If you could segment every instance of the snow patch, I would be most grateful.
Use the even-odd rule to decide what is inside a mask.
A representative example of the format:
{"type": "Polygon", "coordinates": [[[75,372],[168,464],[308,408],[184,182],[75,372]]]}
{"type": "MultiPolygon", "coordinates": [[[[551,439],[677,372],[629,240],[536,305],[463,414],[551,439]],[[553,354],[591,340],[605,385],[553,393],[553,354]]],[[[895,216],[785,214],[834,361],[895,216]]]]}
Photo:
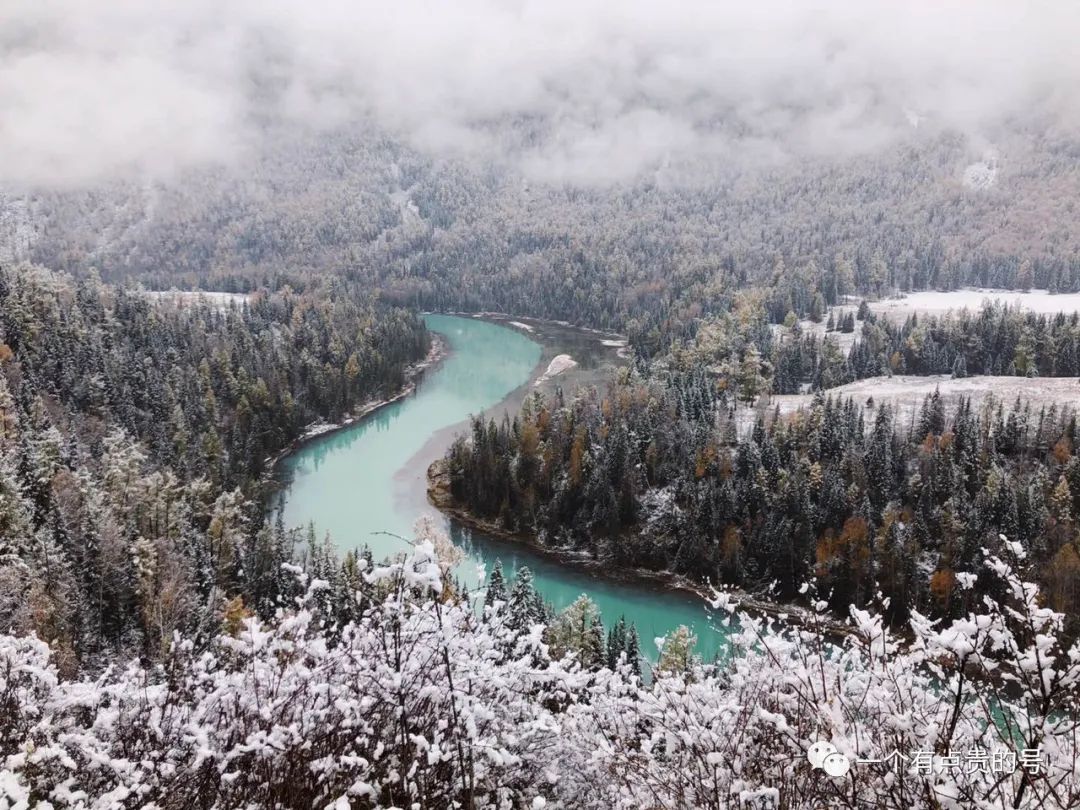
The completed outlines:
{"type": "Polygon", "coordinates": [[[312,423],[301,435],[299,440],[304,441],[338,429],[340,426],[323,421],[312,423]]]}
{"type": "Polygon", "coordinates": [[[144,295],[156,303],[164,303],[181,308],[188,305],[201,303],[206,304],[215,310],[226,311],[234,304],[239,307],[248,301],[250,296],[246,294],[215,291],[186,291],[171,290],[167,291],[145,291],[144,295]]]}
{"type": "MultiPolygon", "coordinates": [[[[1080,379],[1073,377],[1035,378],[981,375],[953,379],[947,375],[911,376],[898,375],[890,377],[872,377],[827,390],[824,394],[840,400],[852,399],[862,406],[872,397],[875,408],[887,403],[895,409],[901,424],[913,418],[921,407],[926,396],[938,390],[948,409],[955,406],[960,397],[970,398],[976,407],[992,398],[1009,410],[1018,396],[1037,410],[1044,405],[1056,404],[1059,409],[1066,405],[1080,409],[1080,379]]],[[[766,406],[770,409],[778,406],[782,414],[789,414],[801,409],[809,409],[814,398],[812,394],[773,395],[766,406]]],[[[747,409],[740,427],[749,427],[756,416],[756,411],[747,409]]]]}
{"type": "Polygon", "coordinates": [[[534,328],[527,324],[517,321],[509,321],[510,325],[531,333],[534,332],[534,328]]]}
{"type": "Polygon", "coordinates": [[[946,292],[926,291],[911,293],[895,299],[872,302],[868,305],[873,312],[884,315],[897,322],[902,322],[912,314],[940,315],[947,312],[965,309],[977,311],[987,303],[1002,304],[1025,309],[1037,314],[1053,315],[1059,313],[1071,314],[1080,310],[1080,293],[1052,294],[1045,290],[1033,290],[1025,292],[995,289],[964,289],[946,292]]]}
{"type": "Polygon", "coordinates": [[[984,191],[993,187],[997,183],[998,171],[996,154],[988,153],[982,160],[972,163],[964,169],[962,182],[965,187],[978,191],[984,191]]]}
{"type": "Polygon", "coordinates": [[[569,354],[561,354],[554,357],[550,362],[545,372],[539,377],[534,385],[538,386],[544,382],[577,366],[578,364],[569,354]]]}

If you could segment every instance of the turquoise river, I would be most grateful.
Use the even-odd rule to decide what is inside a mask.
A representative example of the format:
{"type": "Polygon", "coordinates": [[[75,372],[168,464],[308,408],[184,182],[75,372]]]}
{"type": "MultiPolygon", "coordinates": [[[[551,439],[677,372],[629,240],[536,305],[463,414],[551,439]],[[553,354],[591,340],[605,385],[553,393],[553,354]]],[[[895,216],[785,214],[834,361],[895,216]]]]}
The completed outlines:
{"type": "Polygon", "coordinates": [[[425,372],[414,394],[387,405],[352,425],[309,442],[282,461],[281,470],[285,483],[277,504],[287,527],[314,525],[318,537],[328,533],[341,550],[369,545],[377,560],[403,550],[415,519],[430,514],[468,554],[459,574],[465,582],[474,581],[478,563],[490,567],[500,558],[507,575],[526,565],[533,571],[538,589],[557,610],[565,607],[584,592],[598,604],[606,627],[622,615],[637,625],[645,653],[655,658],[654,639],[683,623],[698,635],[698,652],[708,660],[722,644],[722,630],[716,629],[703,601],[688,594],[652,587],[647,584],[601,578],[588,571],[561,564],[514,543],[494,538],[458,525],[434,509],[426,500],[426,470],[431,461],[442,455],[455,435],[466,430],[469,415],[494,412],[520,395],[537,370],[542,346],[515,329],[478,319],[434,314],[425,316],[428,328],[446,338],[450,355],[436,367],[425,372]]]}

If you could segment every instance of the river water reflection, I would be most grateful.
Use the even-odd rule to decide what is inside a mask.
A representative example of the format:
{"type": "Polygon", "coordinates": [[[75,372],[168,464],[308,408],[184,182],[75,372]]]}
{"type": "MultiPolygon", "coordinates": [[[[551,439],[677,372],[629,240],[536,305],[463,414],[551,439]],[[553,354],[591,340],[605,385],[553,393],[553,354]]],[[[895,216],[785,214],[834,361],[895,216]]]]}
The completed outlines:
{"type": "Polygon", "coordinates": [[[424,316],[429,328],[447,338],[451,354],[442,364],[426,373],[415,394],[383,408],[351,426],[312,441],[282,461],[281,470],[286,482],[277,502],[287,527],[313,525],[319,538],[328,532],[339,550],[370,546],[377,560],[403,550],[414,520],[421,515],[432,515],[468,555],[458,574],[468,584],[475,582],[478,562],[490,568],[498,558],[509,576],[524,564],[534,571],[537,589],[559,610],[585,592],[599,605],[606,627],[623,615],[638,626],[644,652],[655,657],[654,639],[681,624],[689,625],[699,637],[698,652],[708,660],[722,647],[722,632],[712,628],[704,603],[690,595],[658,589],[644,584],[603,580],[583,570],[561,565],[521,547],[454,524],[427,503],[425,477],[428,464],[444,452],[455,434],[467,430],[469,415],[492,411],[529,381],[542,357],[542,346],[518,330],[478,319],[435,314],[424,316]]]}

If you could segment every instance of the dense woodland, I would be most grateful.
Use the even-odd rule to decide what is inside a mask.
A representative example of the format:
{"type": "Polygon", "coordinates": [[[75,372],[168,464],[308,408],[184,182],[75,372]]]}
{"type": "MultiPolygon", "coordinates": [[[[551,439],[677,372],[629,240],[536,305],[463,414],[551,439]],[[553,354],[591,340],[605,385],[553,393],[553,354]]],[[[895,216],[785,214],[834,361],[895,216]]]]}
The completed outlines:
{"type": "Polygon", "coordinates": [[[962,403],[950,412],[936,392],[910,417],[819,394],[812,406],[789,417],[746,410],[732,413],[719,401],[714,380],[701,373],[648,377],[630,374],[602,394],[590,389],[571,399],[531,397],[518,418],[497,424],[474,419],[471,435],[459,439],[446,458],[454,499],[474,516],[496,521],[507,531],[524,532],[548,547],[581,550],[617,565],[645,567],[797,598],[804,582],[814,579],[838,613],[888,599],[888,620],[903,624],[914,610],[951,617],[969,610],[978,590],[959,598],[956,581],[979,566],[983,550],[997,548],[999,533],[1015,539],[1028,551],[1052,606],[1080,619],[1080,563],[1075,516],[1080,514],[1080,460],[1073,454],[1079,438],[1075,412],[1053,406],[1035,412],[1025,403],[962,403]],[[753,427],[739,430],[739,418],[753,427]]]}
{"type": "MultiPolygon", "coordinates": [[[[316,420],[330,420],[397,390],[430,341],[418,318],[345,276],[285,278],[234,304],[174,303],[131,289],[21,265],[0,275],[0,807],[296,807],[566,808],[883,806],[1070,807],[1080,798],[1079,759],[1069,713],[1080,697],[1080,652],[1072,644],[1080,596],[1078,427],[1073,413],[1013,403],[948,411],[935,395],[912,417],[822,395],[791,419],[749,405],[771,390],[825,388],[877,368],[895,373],[996,368],[1015,374],[1063,374],[1077,323],[991,308],[975,315],[890,325],[863,311],[832,310],[819,288],[806,315],[826,321],[824,339],[803,329],[791,309],[777,324],[765,289],[733,294],[718,311],[643,348],[605,392],[529,399],[518,419],[498,425],[478,420],[448,458],[454,496],[469,510],[554,547],[583,550],[614,564],[657,568],[799,600],[811,616],[805,633],[734,614],[729,657],[703,663],[686,627],[650,644],[624,619],[607,626],[584,595],[558,615],[543,603],[526,569],[507,582],[498,566],[474,594],[453,581],[460,553],[429,525],[419,525],[413,555],[380,562],[265,523],[262,480],[267,460],[316,420]],[[922,750],[992,752],[1012,769],[894,774],[882,766],[859,770],[841,784],[808,772],[804,749],[817,738],[831,739],[851,756],[922,750]],[[847,615],[852,632],[838,649],[822,631],[847,615]],[[857,347],[848,361],[829,332],[828,320],[857,347]],[[1015,764],[1020,749],[1040,753],[1038,772],[1015,764]]],[[[719,623],[730,598],[720,590],[713,597],[719,623]]]]}
{"type": "Polygon", "coordinates": [[[910,316],[903,325],[895,326],[884,319],[874,319],[873,323],[863,326],[861,340],[857,340],[849,359],[852,373],[858,378],[887,373],[920,375],[949,374],[960,377],[977,374],[1036,377],[1080,376],[1080,313],[1063,313],[1047,316],[1001,306],[988,306],[974,313],[965,311],[941,317],[910,316]]]}
{"type": "Polygon", "coordinates": [[[263,521],[261,478],[268,458],[289,445],[312,421],[337,419],[362,403],[399,390],[407,366],[425,355],[430,339],[416,315],[378,305],[330,280],[324,293],[256,292],[246,304],[219,309],[203,303],[177,307],[91,279],[77,281],[33,267],[0,270],[0,627],[50,640],[65,672],[122,649],[157,656],[176,629],[214,629],[229,598],[241,597],[250,607],[273,610],[282,563],[292,560],[294,540],[263,521]]]}
{"type": "Polygon", "coordinates": [[[991,188],[970,188],[963,183],[964,168],[984,157],[960,136],[930,127],[913,133],[906,144],[876,155],[754,168],[731,167],[668,177],[660,172],[609,189],[530,181],[507,166],[434,159],[375,129],[314,135],[284,129],[268,133],[263,151],[227,171],[191,171],[174,183],[114,184],[91,191],[40,194],[20,201],[20,253],[48,267],[82,274],[95,267],[107,281],[136,277],[151,288],[183,287],[243,291],[289,283],[298,289],[327,273],[340,274],[399,303],[423,309],[510,312],[628,333],[643,350],[659,352],[692,330],[699,315],[726,311],[735,292],[757,286],[771,292],[770,317],[779,324],[790,310],[807,317],[818,293],[829,306],[846,294],[880,295],[892,290],[975,286],[1080,290],[1080,239],[1068,201],[1080,186],[1073,143],[1041,131],[1038,138],[1001,133],[998,180],[991,188]]]}
{"type": "Polygon", "coordinates": [[[676,189],[659,177],[611,190],[530,185],[511,172],[429,160],[389,140],[280,141],[243,176],[195,173],[181,182],[46,194],[0,203],[5,257],[37,260],[0,270],[0,631],[0,800],[66,807],[144,806],[523,807],[754,806],[1071,807],[1080,795],[1068,712],[1078,699],[1080,653],[1068,651],[1080,614],[1080,437],[1073,412],[1014,403],[944,405],[934,394],[912,415],[830,397],[827,391],[854,379],[893,374],[1072,376],[1080,374],[1080,324],[1076,316],[1041,317],[1003,307],[894,324],[853,302],[909,289],[979,286],[1080,290],[1077,238],[1064,214],[1035,238],[1018,205],[1075,180],[1067,146],[1049,140],[1005,167],[994,189],[968,189],[957,179],[972,156],[959,140],[931,135],[899,153],[828,166],[721,175],[676,189]],[[652,643],[624,619],[606,625],[587,596],[555,614],[522,571],[509,583],[498,569],[471,595],[453,580],[454,547],[423,526],[412,558],[378,562],[365,552],[339,557],[330,542],[265,521],[266,462],[310,427],[397,391],[431,345],[416,310],[501,310],[620,331],[630,336],[632,363],[606,390],[529,399],[517,420],[477,422],[447,457],[453,495],[463,509],[548,546],[800,602],[815,626],[796,637],[741,614],[726,659],[702,663],[686,627],[652,643]],[[878,768],[856,773],[848,786],[806,777],[805,746],[822,736],[854,755],[899,750],[1046,750],[1048,770],[890,775],[878,768]],[[179,304],[145,294],[141,285],[245,293],[243,300],[179,304]],[[768,395],[821,391],[803,412],[781,419],[768,395]],[[816,630],[848,617],[853,630],[839,659],[816,630]]]}
{"type": "Polygon", "coordinates": [[[873,309],[897,293],[974,287],[1080,293],[1080,144],[1073,11],[1060,2],[1027,14],[1002,1],[974,13],[962,2],[912,14],[833,1],[796,14],[787,4],[630,4],[471,3],[440,18],[431,3],[98,3],[17,1],[0,15],[0,413],[0,810],[683,810],[867,810],[1076,810],[1080,799],[1080,425],[1067,405],[946,398],[933,389],[914,407],[839,395],[841,385],[897,375],[1080,377],[1080,314],[1042,316],[1003,306],[897,322],[873,309]],[[489,312],[557,321],[627,337],[622,366],[603,385],[526,396],[517,417],[474,420],[432,471],[458,517],[602,570],[639,569],[691,583],[722,653],[704,662],[688,626],[643,639],[630,618],[604,617],[586,594],[556,613],[523,567],[510,580],[499,565],[462,585],[463,551],[423,519],[407,552],[385,560],[269,518],[275,460],[306,436],[403,391],[433,348],[420,312],[489,312]],[[858,763],[842,778],[811,768],[805,753],[820,740],[858,763]],[[804,406],[786,413],[772,397],[792,395],[804,406]],[[746,594],[777,609],[742,612],[746,594]]]}
{"type": "Polygon", "coordinates": [[[677,341],[658,359],[660,365],[689,373],[704,371],[717,379],[721,400],[752,404],[762,396],[831,389],[859,379],[897,375],[1072,377],[1080,375],[1080,313],[1042,315],[1000,304],[989,304],[976,311],[963,310],[939,316],[913,314],[900,324],[876,314],[866,301],[835,308],[812,305],[810,320],[799,320],[791,309],[779,324],[770,322],[769,296],[756,292],[735,295],[729,312],[699,320],[692,335],[677,341]],[[850,348],[843,348],[841,340],[846,339],[850,348]]]}

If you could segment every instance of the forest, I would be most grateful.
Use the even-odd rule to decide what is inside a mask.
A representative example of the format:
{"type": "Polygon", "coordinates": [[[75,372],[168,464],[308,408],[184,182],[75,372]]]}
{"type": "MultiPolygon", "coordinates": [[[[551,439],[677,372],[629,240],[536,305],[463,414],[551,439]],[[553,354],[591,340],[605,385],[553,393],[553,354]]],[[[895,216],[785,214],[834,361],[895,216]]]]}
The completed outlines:
{"type": "Polygon", "coordinates": [[[559,613],[543,602],[526,568],[509,580],[497,566],[472,590],[455,579],[460,552],[430,524],[418,524],[412,555],[378,561],[366,550],[339,555],[329,539],[266,520],[269,462],[315,422],[333,422],[399,390],[432,343],[409,298],[356,272],[248,274],[231,304],[154,297],[137,286],[19,264],[0,271],[0,787],[2,807],[335,807],[638,807],[644,803],[702,807],[896,806],[936,808],[947,795],[960,807],[1069,807],[1080,795],[1070,711],[1078,699],[1080,457],[1075,413],[1065,408],[963,401],[953,408],[932,393],[910,420],[882,404],[837,399],[828,389],[857,377],[907,373],[1062,375],[1075,373],[1077,318],[1037,316],[1003,307],[895,324],[846,298],[872,282],[842,262],[836,278],[784,272],[757,287],[715,277],[718,298],[676,309],[650,301],[608,317],[631,332],[631,363],[604,388],[528,398],[519,416],[497,424],[478,417],[444,461],[453,496],[462,509],[555,550],[583,552],[604,564],[675,572],[705,589],[730,655],[703,662],[687,627],[647,640],[626,617],[606,624],[587,595],[559,613]],[[817,737],[832,739],[853,759],[894,750],[991,753],[1014,766],[1001,772],[857,770],[847,784],[806,778],[805,747],[817,737]],[[732,606],[745,591],[799,606],[808,624],[797,633],[732,606]],[[768,407],[769,395],[816,390],[812,405],[790,417],[768,407]]]}
{"type": "Polygon", "coordinates": [[[267,460],[294,441],[313,420],[337,420],[368,400],[398,392],[408,365],[424,357],[431,339],[416,315],[343,292],[340,281],[330,280],[323,294],[261,291],[243,305],[217,309],[206,304],[175,307],[154,303],[136,292],[26,266],[0,270],[0,628],[49,640],[64,673],[100,667],[119,654],[160,655],[175,630],[213,631],[229,598],[272,613],[282,563],[293,560],[295,540],[263,520],[267,460]]]}
{"type": "Polygon", "coordinates": [[[895,323],[849,303],[847,280],[828,292],[815,281],[802,303],[770,286],[729,291],[710,312],[695,309],[633,339],[631,363],[604,388],[528,398],[518,418],[495,424],[478,417],[445,460],[453,495],[462,509],[553,549],[583,552],[604,564],[675,572],[709,590],[718,626],[731,628],[729,657],[703,662],[687,627],[647,640],[626,617],[607,624],[586,595],[559,613],[543,602],[527,569],[508,580],[498,566],[472,591],[454,577],[459,552],[430,525],[419,525],[412,557],[378,561],[366,550],[340,555],[328,539],[266,520],[269,462],[315,422],[333,422],[399,390],[432,343],[420,320],[394,292],[372,292],[357,275],[282,274],[229,303],[154,297],[139,287],[20,264],[0,270],[0,428],[0,789],[9,807],[202,806],[327,806],[634,807],[648,800],[671,806],[937,805],[942,794],[981,807],[1068,806],[1077,796],[1076,751],[1065,719],[1078,697],[1080,459],[1075,414],[1067,408],[963,401],[953,408],[931,393],[913,418],[900,418],[886,403],[840,401],[828,389],[863,375],[940,373],[1073,374],[1078,320],[1001,308],[895,323]],[[1050,764],[1037,772],[908,774],[898,781],[880,767],[859,774],[843,794],[828,780],[805,781],[804,746],[824,734],[854,757],[898,748],[1045,753],[1050,764]],[[730,587],[800,606],[811,622],[793,644],[789,628],[731,608],[730,587]],[[812,405],[790,417],[768,407],[770,394],[816,390],[812,405]],[[916,722],[899,738],[891,720],[905,705],[916,722]],[[1011,706],[1005,727],[985,721],[1011,706]],[[846,623],[841,659],[831,646],[846,623]]]}
{"type": "Polygon", "coordinates": [[[725,312],[736,292],[759,286],[769,294],[770,320],[780,324],[789,311],[807,318],[818,294],[828,306],[851,294],[881,296],[896,290],[953,289],[964,286],[1080,291],[1080,240],[1066,202],[1076,182],[1075,155],[1067,138],[1009,136],[1009,159],[992,189],[970,189],[962,180],[964,167],[981,156],[958,134],[937,128],[916,131],[902,147],[857,157],[752,168],[727,167],[664,182],[659,173],[605,188],[531,181],[509,166],[430,156],[377,127],[315,134],[283,125],[266,133],[260,150],[236,171],[189,171],[180,182],[114,183],[100,189],[43,192],[18,200],[24,225],[19,255],[48,267],[80,275],[96,269],[107,282],[135,278],[149,287],[243,291],[289,284],[298,290],[328,274],[340,275],[403,306],[444,311],[500,311],[627,333],[642,350],[658,353],[692,331],[699,316],[725,312]],[[1030,211],[1048,212],[1035,227],[1030,211]]]}
{"type": "MultiPolygon", "coordinates": [[[[1050,312],[1080,290],[1079,10],[1067,2],[902,3],[531,0],[165,3],[5,0],[0,27],[0,810],[879,810],[1073,810],[1080,807],[1080,403],[1080,313],[1044,314],[1002,302],[939,315],[918,311],[907,292],[1028,290],[1050,312]],[[284,524],[282,459],[316,436],[424,387],[421,375],[454,343],[427,332],[427,313],[488,317],[544,343],[535,355],[571,371],[527,381],[424,458],[434,505],[491,538],[454,534],[423,518],[382,560],[347,519],[340,537],[284,524]],[[553,587],[549,559],[613,578],[579,597],[553,587]],[[826,743],[849,768],[841,776],[816,767],[806,752],[826,743]],[[670,613],[617,596],[647,582],[670,613]],[[572,358],[552,334],[574,332],[572,358]],[[514,559],[498,543],[531,544],[514,559]],[[601,343],[610,375],[592,366],[601,343]]],[[[352,506],[402,517],[358,483],[355,466],[333,476],[352,506]]],[[[450,385],[440,407],[455,417],[396,444],[445,439],[465,409],[450,385]]],[[[384,440],[403,400],[366,424],[384,440]]]]}
{"type": "MultiPolygon", "coordinates": [[[[1000,303],[989,303],[975,311],[964,310],[938,315],[911,314],[900,324],[872,311],[866,300],[840,307],[811,304],[810,317],[801,321],[791,309],[777,321],[771,320],[771,294],[753,290],[736,293],[727,312],[699,318],[691,334],[674,341],[666,351],[651,358],[655,365],[689,373],[704,371],[717,380],[721,401],[752,404],[762,397],[831,389],[854,381],[873,377],[947,375],[957,378],[978,375],[1034,377],[1072,377],[1080,375],[1080,313],[1039,314],[1000,303]]],[[[648,353],[638,350],[639,357],[648,358],[648,353]]]]}
{"type": "Polygon", "coordinates": [[[644,801],[699,807],[896,804],[931,808],[943,794],[983,807],[1069,806],[1080,794],[1068,714],[1080,682],[1075,634],[1076,423],[1070,412],[963,406],[953,414],[932,396],[908,433],[884,406],[871,410],[821,394],[812,409],[789,421],[767,414],[742,437],[709,365],[684,373],[674,357],[632,363],[602,396],[593,388],[568,399],[529,398],[519,419],[499,426],[478,421],[451,456],[455,495],[506,524],[617,562],[715,574],[711,601],[733,655],[702,662],[686,627],[646,640],[625,618],[606,624],[586,595],[558,614],[542,601],[526,568],[510,579],[497,566],[471,591],[453,576],[461,553],[430,523],[419,523],[411,556],[382,561],[363,551],[340,556],[326,541],[265,522],[266,461],[317,420],[332,420],[397,389],[431,341],[416,316],[327,280],[325,287],[255,291],[243,302],[182,302],[22,265],[0,272],[0,801],[5,807],[331,807],[637,807],[644,801]],[[849,786],[805,778],[805,745],[824,734],[853,757],[926,747],[1014,757],[1010,771],[892,775],[881,766],[856,772],[849,786]],[[808,605],[810,625],[797,636],[732,607],[725,583],[756,587],[770,579],[808,605]],[[851,627],[839,658],[831,640],[843,599],[851,627]],[[914,721],[899,738],[892,720],[903,707],[914,721]],[[1044,764],[1015,764],[1021,747],[1044,764]],[[1006,706],[1007,725],[986,723],[1006,706]]]}
{"type": "Polygon", "coordinates": [[[526,568],[508,580],[498,566],[472,591],[452,573],[460,553],[430,525],[419,525],[412,557],[376,561],[367,550],[339,555],[329,539],[266,520],[269,462],[315,422],[333,422],[399,390],[432,341],[406,300],[353,274],[280,274],[229,303],[154,297],[139,287],[20,264],[0,270],[0,703],[3,707],[0,790],[10,807],[201,806],[359,807],[426,806],[635,807],[647,800],[675,806],[936,806],[944,794],[975,807],[1069,807],[1080,783],[1067,718],[1078,697],[1080,458],[1075,414],[1068,408],[993,401],[949,406],[933,392],[910,419],[887,405],[838,399],[828,390],[852,379],[885,374],[1075,375],[1077,316],[1041,316],[1005,307],[894,323],[847,299],[864,283],[842,271],[832,287],[818,276],[796,295],[786,273],[767,285],[726,291],[709,310],[693,307],[633,334],[631,363],[604,388],[528,397],[520,414],[497,425],[478,416],[444,461],[454,499],[467,512],[554,550],[584,553],[606,565],[674,572],[709,590],[718,626],[730,628],[729,657],[703,662],[687,627],[647,640],[626,617],[606,624],[587,595],[559,613],[543,602],[526,568]],[[892,749],[1047,754],[1050,765],[998,774],[862,772],[847,788],[803,778],[805,745],[824,734],[854,757],[892,749]],[[728,587],[799,607],[810,623],[793,644],[789,628],[735,609],[728,587]],[[811,405],[790,416],[768,406],[771,394],[817,391],[811,405]],[[918,722],[898,738],[891,719],[904,707],[918,722]],[[985,722],[1010,705],[1006,726],[985,722]]]}
{"type": "Polygon", "coordinates": [[[1074,631],[1080,618],[1080,561],[1075,518],[1080,512],[1080,460],[1073,454],[1079,437],[1075,412],[1052,405],[1035,412],[1025,403],[962,402],[949,412],[938,393],[929,394],[913,419],[897,419],[888,404],[871,407],[819,393],[810,408],[790,416],[749,411],[752,428],[744,431],[703,373],[662,375],[629,373],[602,393],[591,388],[570,399],[531,397],[517,418],[497,424],[476,417],[469,435],[460,437],[444,460],[454,502],[471,515],[496,522],[504,531],[524,534],[553,549],[582,550],[611,565],[677,573],[697,582],[724,583],[787,600],[798,599],[804,583],[812,579],[838,614],[877,604],[891,623],[904,625],[915,609],[930,616],[959,617],[984,595],[978,588],[962,592],[956,583],[979,567],[984,549],[996,550],[1000,534],[1025,548],[1051,606],[1067,615],[1074,631]]]}

